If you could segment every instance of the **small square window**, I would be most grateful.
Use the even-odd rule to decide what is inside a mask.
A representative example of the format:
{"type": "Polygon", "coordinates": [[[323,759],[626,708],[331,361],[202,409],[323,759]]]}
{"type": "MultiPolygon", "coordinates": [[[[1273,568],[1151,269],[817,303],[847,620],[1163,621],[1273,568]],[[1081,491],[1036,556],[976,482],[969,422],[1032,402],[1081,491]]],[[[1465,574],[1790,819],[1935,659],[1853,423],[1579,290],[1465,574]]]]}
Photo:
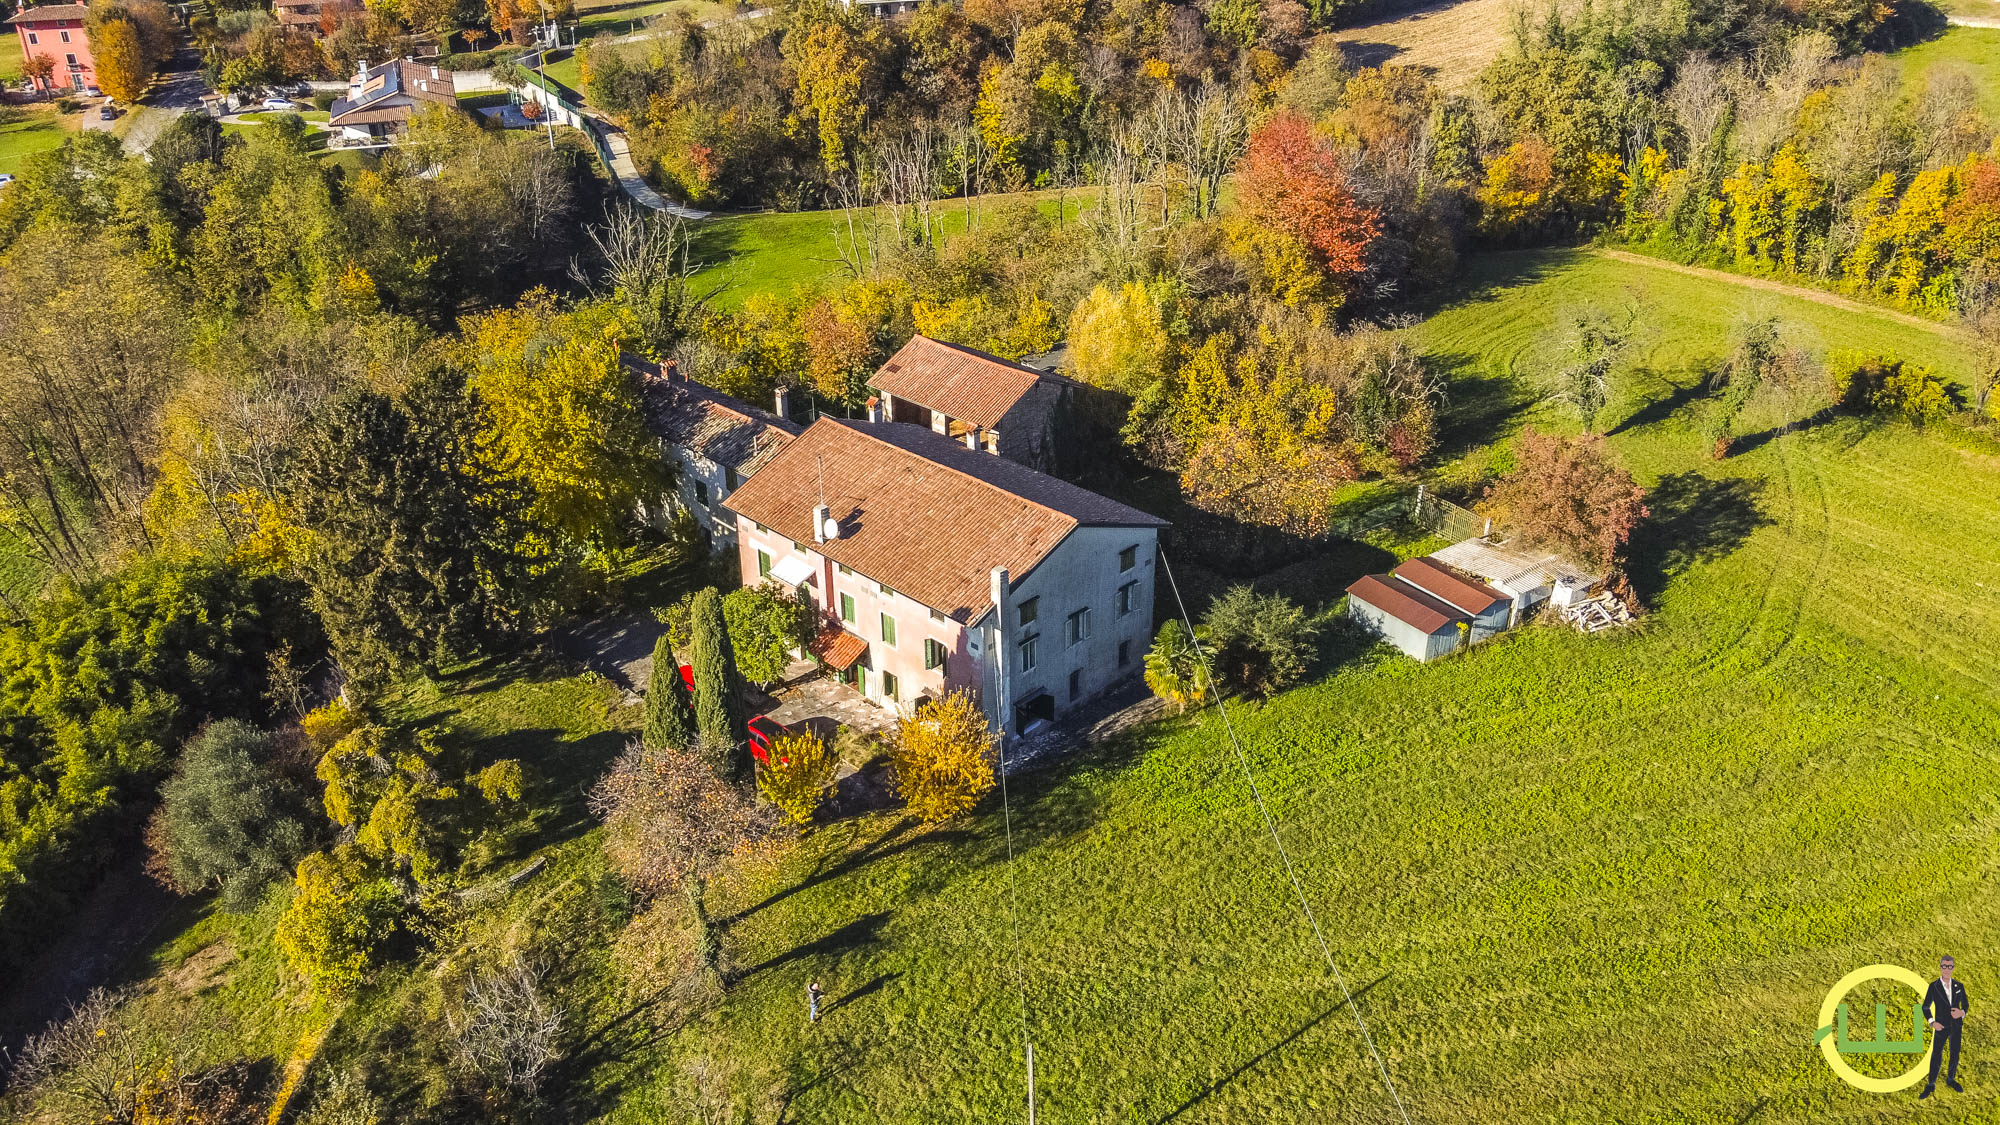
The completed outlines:
{"type": "Polygon", "coordinates": [[[898,685],[896,677],[885,670],[882,674],[881,690],[882,698],[893,701],[898,699],[898,685]]]}
{"type": "Polygon", "coordinates": [[[1036,667],[1037,659],[1038,635],[1029,635],[1021,639],[1018,645],[1020,656],[1020,668],[1022,672],[1031,671],[1036,667]]]}
{"type": "Polygon", "coordinates": [[[1017,625],[1024,626],[1034,623],[1037,619],[1038,613],[1038,598],[1029,598],[1019,604],[1017,625]]]}
{"type": "Polygon", "coordinates": [[[1073,646],[1090,636],[1089,609],[1079,609],[1067,616],[1065,623],[1065,647],[1073,646]]]}
{"type": "Polygon", "coordinates": [[[1115,606],[1117,616],[1125,616],[1131,612],[1136,594],[1137,581],[1125,583],[1116,591],[1115,606]]]}
{"type": "Polygon", "coordinates": [[[761,534],[771,534],[771,529],[756,521],[752,521],[754,529],[761,534]]]}
{"type": "Polygon", "coordinates": [[[934,609],[930,609],[929,614],[932,620],[942,622],[946,620],[946,615],[934,609]]]}
{"type": "Polygon", "coordinates": [[[1120,551],[1119,556],[1119,571],[1124,572],[1133,569],[1136,564],[1136,546],[1130,546],[1120,551]]]}
{"type": "Polygon", "coordinates": [[[772,559],[769,553],[758,549],[757,554],[759,573],[760,577],[770,577],[772,570],[772,559]]]}
{"type": "Polygon", "coordinates": [[[886,584],[878,583],[878,591],[882,596],[893,598],[897,592],[886,584]]]}
{"type": "Polygon", "coordinates": [[[884,644],[893,648],[896,644],[896,620],[888,614],[880,614],[880,622],[881,638],[884,644]]]}
{"type": "Polygon", "coordinates": [[[855,620],[855,604],[851,595],[843,592],[840,596],[840,616],[842,621],[852,624],[855,620]]]}
{"type": "Polygon", "coordinates": [[[852,576],[853,570],[845,564],[837,564],[838,573],[844,576],[852,576]]]}

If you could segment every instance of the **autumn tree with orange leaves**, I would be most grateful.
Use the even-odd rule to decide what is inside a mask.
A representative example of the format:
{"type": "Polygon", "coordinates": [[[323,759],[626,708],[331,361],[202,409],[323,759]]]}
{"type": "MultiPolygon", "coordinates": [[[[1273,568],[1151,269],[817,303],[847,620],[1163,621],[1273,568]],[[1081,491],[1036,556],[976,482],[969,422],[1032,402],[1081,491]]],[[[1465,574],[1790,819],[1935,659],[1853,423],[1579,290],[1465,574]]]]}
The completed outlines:
{"type": "Polygon", "coordinates": [[[1367,270],[1370,245],[1381,233],[1380,214],[1357,201],[1335,149],[1314,135],[1311,125],[1291,109],[1283,109],[1252,134],[1246,155],[1239,166],[1239,190],[1250,213],[1281,228],[1308,247],[1317,263],[1338,285],[1351,285],[1367,270]]]}

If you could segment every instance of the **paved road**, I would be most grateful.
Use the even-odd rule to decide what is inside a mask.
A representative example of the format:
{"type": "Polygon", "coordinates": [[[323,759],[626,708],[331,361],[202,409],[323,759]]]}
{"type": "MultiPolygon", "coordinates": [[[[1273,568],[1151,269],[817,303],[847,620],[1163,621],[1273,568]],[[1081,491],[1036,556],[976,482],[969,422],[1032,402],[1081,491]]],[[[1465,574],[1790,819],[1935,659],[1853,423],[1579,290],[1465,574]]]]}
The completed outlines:
{"type": "Polygon", "coordinates": [[[199,52],[184,44],[160,75],[142,102],[131,110],[132,121],[124,135],[124,147],[129,154],[142,155],[172,121],[185,112],[201,108],[201,96],[208,90],[200,65],[199,52]]]}

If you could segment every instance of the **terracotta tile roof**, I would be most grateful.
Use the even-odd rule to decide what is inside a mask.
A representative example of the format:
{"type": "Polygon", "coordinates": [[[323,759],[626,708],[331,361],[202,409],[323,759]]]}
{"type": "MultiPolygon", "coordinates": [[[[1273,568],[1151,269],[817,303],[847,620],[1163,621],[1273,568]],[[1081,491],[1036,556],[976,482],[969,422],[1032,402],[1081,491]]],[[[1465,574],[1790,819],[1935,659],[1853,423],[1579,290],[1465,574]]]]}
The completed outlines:
{"type": "Polygon", "coordinates": [[[1045,372],[1036,371],[963,346],[944,343],[920,335],[914,336],[870,378],[870,387],[985,428],[999,428],[1004,417],[1026,397],[1045,383],[1070,384],[1074,381],[1045,372]]]}
{"type": "Polygon", "coordinates": [[[1016,581],[1026,575],[1077,526],[1164,527],[1163,520],[991,454],[972,451],[919,425],[864,423],[822,418],[790,443],[724,501],[724,506],[960,622],[975,620],[990,603],[990,568],[1003,565],[1016,581]],[[841,526],[840,539],[815,544],[811,516],[824,480],[824,499],[841,526]]]}
{"type": "Polygon", "coordinates": [[[758,470],[803,429],[798,425],[682,377],[674,376],[649,361],[628,354],[621,357],[628,369],[638,373],[642,381],[642,396],[653,431],[664,440],[747,477],[758,470]]]}
{"type": "Polygon", "coordinates": [[[1496,606],[1510,601],[1509,597],[1484,582],[1431,558],[1421,557],[1408,560],[1393,570],[1394,576],[1473,616],[1481,615],[1496,606]]]}
{"type": "Polygon", "coordinates": [[[398,101],[399,97],[457,106],[453,72],[403,59],[390,61],[366,69],[357,75],[350,86],[350,97],[334,101],[330,111],[330,125],[345,125],[407,119],[412,106],[398,101]]]}
{"type": "Polygon", "coordinates": [[[61,3],[42,5],[26,8],[4,22],[8,24],[30,24],[55,21],[84,20],[88,14],[88,8],[85,4],[61,3]]]}
{"type": "Polygon", "coordinates": [[[868,641],[836,625],[828,625],[807,645],[808,651],[828,666],[837,671],[846,671],[868,653],[868,641]]]}
{"type": "Polygon", "coordinates": [[[1467,615],[1419,589],[1399,581],[1393,575],[1366,575],[1346,588],[1348,595],[1375,607],[1426,634],[1435,634],[1457,622],[1470,620],[1467,615]]]}

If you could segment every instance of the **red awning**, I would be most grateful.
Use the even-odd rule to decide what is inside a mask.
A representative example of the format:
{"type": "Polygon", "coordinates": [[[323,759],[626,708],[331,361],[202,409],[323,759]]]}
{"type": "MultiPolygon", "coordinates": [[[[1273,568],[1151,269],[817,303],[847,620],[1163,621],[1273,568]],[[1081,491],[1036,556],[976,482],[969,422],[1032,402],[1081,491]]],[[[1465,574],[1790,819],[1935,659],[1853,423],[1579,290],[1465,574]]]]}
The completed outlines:
{"type": "Polygon", "coordinates": [[[868,641],[840,627],[830,625],[821,631],[808,646],[808,651],[823,663],[834,670],[844,672],[851,668],[868,653],[868,641]]]}

